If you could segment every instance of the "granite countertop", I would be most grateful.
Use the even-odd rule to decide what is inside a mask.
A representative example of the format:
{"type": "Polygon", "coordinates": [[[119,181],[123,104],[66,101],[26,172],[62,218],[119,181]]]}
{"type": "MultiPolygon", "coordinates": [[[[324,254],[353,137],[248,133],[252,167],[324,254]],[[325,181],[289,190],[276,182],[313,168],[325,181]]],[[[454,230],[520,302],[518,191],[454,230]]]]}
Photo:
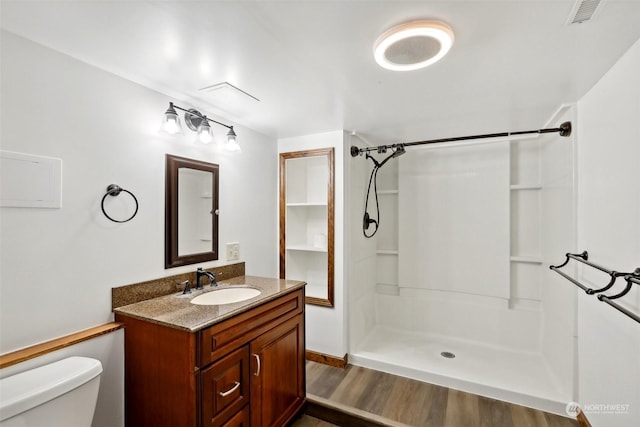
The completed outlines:
{"type": "Polygon", "coordinates": [[[301,281],[287,280],[250,276],[239,276],[219,282],[218,288],[205,285],[204,290],[196,290],[192,288],[192,294],[176,293],[151,299],[120,307],[115,309],[115,313],[164,325],[174,328],[194,332],[198,331],[288,293],[303,287],[306,283],[301,281]],[[261,290],[261,294],[256,297],[236,303],[208,306],[191,304],[190,300],[204,293],[239,285],[244,285],[261,290]]]}

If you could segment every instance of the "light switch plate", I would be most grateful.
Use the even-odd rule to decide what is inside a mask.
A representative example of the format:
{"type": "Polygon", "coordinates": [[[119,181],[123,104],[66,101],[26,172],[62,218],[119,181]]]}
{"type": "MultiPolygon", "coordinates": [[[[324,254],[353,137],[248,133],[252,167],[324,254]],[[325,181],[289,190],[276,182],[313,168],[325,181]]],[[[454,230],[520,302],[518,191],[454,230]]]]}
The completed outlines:
{"type": "Polygon", "coordinates": [[[227,243],[226,248],[226,257],[227,261],[232,261],[239,260],[239,245],[238,241],[233,243],[227,243]]]}

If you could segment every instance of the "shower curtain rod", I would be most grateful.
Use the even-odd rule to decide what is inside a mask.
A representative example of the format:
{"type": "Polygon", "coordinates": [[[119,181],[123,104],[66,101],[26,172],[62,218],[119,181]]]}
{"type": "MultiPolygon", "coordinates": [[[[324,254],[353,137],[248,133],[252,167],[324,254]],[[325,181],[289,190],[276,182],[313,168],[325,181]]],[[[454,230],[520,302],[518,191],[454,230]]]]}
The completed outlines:
{"type": "Polygon", "coordinates": [[[558,128],[551,128],[525,131],[507,132],[488,134],[475,135],[449,138],[445,138],[422,141],[384,145],[380,145],[376,147],[372,147],[360,148],[354,145],[350,149],[351,156],[354,157],[373,151],[380,153],[386,153],[388,149],[402,149],[406,147],[413,146],[449,142],[492,138],[505,137],[530,134],[559,133],[560,136],[567,137],[571,135],[572,129],[571,121],[563,122],[558,128]]]}

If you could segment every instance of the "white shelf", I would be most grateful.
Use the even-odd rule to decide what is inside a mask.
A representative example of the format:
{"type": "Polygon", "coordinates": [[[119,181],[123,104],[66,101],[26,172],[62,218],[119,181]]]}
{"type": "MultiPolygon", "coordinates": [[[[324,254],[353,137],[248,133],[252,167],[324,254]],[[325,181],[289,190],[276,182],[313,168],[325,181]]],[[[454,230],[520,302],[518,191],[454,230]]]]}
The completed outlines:
{"type": "Polygon", "coordinates": [[[531,185],[527,184],[514,184],[510,185],[510,190],[541,190],[542,186],[539,184],[535,184],[531,185]]]}
{"type": "Polygon", "coordinates": [[[321,207],[325,207],[329,205],[326,203],[287,203],[286,206],[289,207],[317,207],[315,206],[321,207]]]}
{"type": "Polygon", "coordinates": [[[378,195],[398,195],[399,193],[399,191],[397,190],[378,190],[378,195]]]}
{"type": "Polygon", "coordinates": [[[537,264],[542,264],[543,260],[539,257],[529,256],[511,256],[509,261],[516,262],[528,263],[537,264]]]}
{"type": "Polygon", "coordinates": [[[308,245],[290,245],[286,247],[286,250],[296,251],[315,252],[325,253],[327,252],[327,248],[319,248],[314,246],[308,245]]]}
{"type": "Polygon", "coordinates": [[[378,255],[389,255],[398,256],[399,252],[398,250],[382,250],[380,249],[376,251],[377,256],[378,255]]]}

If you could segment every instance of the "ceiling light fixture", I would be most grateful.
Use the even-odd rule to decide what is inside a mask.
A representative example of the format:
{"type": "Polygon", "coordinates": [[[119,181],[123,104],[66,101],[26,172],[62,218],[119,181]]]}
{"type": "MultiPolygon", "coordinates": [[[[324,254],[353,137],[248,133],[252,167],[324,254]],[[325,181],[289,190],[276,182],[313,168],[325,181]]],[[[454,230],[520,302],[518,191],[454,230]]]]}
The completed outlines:
{"type": "Polygon", "coordinates": [[[377,63],[384,68],[396,71],[410,71],[426,67],[435,63],[444,57],[453,45],[454,37],[453,30],[446,24],[439,21],[425,20],[418,20],[396,26],[388,30],[379,37],[374,44],[374,57],[377,63]]]}
{"type": "Polygon", "coordinates": [[[176,109],[184,112],[184,119],[188,128],[196,133],[196,140],[204,144],[209,144],[213,139],[213,132],[209,123],[211,122],[220,125],[229,129],[227,136],[227,143],[225,147],[230,151],[241,151],[237,141],[237,136],[234,130],[233,126],[227,125],[218,121],[211,119],[194,109],[186,109],[176,105],[170,101],[169,107],[164,114],[162,125],[162,129],[167,133],[173,135],[178,133],[182,134],[182,126],[178,115],[176,109]]]}

